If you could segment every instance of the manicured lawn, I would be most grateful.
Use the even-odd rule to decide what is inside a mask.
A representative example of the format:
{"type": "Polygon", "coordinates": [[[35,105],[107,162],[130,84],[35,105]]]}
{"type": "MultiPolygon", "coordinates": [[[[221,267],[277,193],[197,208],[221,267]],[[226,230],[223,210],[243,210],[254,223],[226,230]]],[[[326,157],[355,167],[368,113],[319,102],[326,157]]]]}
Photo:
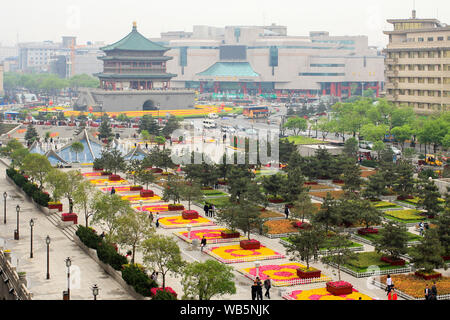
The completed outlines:
{"type": "Polygon", "coordinates": [[[202,193],[206,196],[227,196],[227,194],[219,190],[202,190],[202,193]]]}
{"type": "Polygon", "coordinates": [[[383,255],[382,253],[372,252],[364,252],[358,253],[355,259],[350,259],[345,266],[354,271],[359,272],[366,272],[369,266],[376,266],[382,269],[390,269],[401,268],[404,266],[392,266],[388,263],[384,262],[380,260],[383,255]]]}
{"type": "MultiPolygon", "coordinates": [[[[208,199],[207,198],[207,202],[210,204],[212,204],[216,207],[223,207],[229,204],[229,197],[227,196],[228,197],[224,197],[208,199]]],[[[205,203],[205,201],[203,201],[202,204],[203,206],[205,203]]]]}
{"type": "MultiPolygon", "coordinates": [[[[364,246],[360,244],[355,242],[349,241],[348,242],[348,243],[347,247],[349,248],[362,247],[364,246]]],[[[289,237],[284,237],[280,239],[287,241],[288,242],[290,242],[289,237]]],[[[329,249],[325,246],[319,249],[322,251],[328,250],[329,249]]],[[[328,240],[327,242],[329,242],[328,240]]]]}
{"type": "Polygon", "coordinates": [[[315,139],[309,137],[301,136],[290,136],[286,139],[290,142],[292,142],[297,145],[305,145],[322,144],[326,144],[323,141],[315,139]]]}
{"type": "Polygon", "coordinates": [[[419,222],[427,218],[424,218],[426,217],[419,215],[420,211],[411,209],[407,210],[392,210],[384,211],[383,213],[386,218],[397,221],[405,223],[412,223],[419,222]]]}
{"type": "Polygon", "coordinates": [[[4,134],[12,130],[13,129],[17,126],[19,125],[15,124],[9,124],[1,123],[0,126],[0,134],[4,134]]]}
{"type": "MultiPolygon", "coordinates": [[[[425,280],[421,278],[417,277],[413,274],[397,274],[391,276],[396,289],[416,298],[422,298],[424,295],[424,289],[427,283],[430,289],[432,284],[431,280],[425,280]]],[[[436,279],[436,286],[438,289],[438,295],[450,294],[450,277],[441,277],[440,279],[436,279]]],[[[381,283],[386,283],[386,275],[379,278],[381,283]]]]}
{"type": "MultiPolygon", "coordinates": [[[[410,204],[417,206],[420,200],[420,198],[416,197],[412,198],[414,199],[398,200],[397,201],[405,203],[410,204]]],[[[444,203],[445,201],[444,199],[440,198],[438,198],[438,202],[440,203],[444,203]]]]}
{"type": "MultiPolygon", "coordinates": [[[[374,241],[381,238],[381,235],[379,234],[370,234],[362,235],[358,234],[358,236],[371,241],[374,241]]],[[[414,241],[418,241],[422,239],[422,237],[418,235],[408,232],[407,231],[408,237],[408,241],[410,242],[414,241]]]]}

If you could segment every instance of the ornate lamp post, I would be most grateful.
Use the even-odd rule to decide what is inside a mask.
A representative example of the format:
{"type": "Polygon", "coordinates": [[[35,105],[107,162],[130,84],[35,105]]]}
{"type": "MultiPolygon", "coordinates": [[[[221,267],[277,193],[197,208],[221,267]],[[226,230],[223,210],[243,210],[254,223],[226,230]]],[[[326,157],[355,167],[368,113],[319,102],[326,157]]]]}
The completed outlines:
{"type": "Polygon", "coordinates": [[[31,219],[29,224],[30,224],[31,233],[30,242],[30,258],[33,258],[33,231],[34,221],[35,220],[31,219]]]}
{"type": "Polygon", "coordinates": [[[70,299],[70,267],[72,262],[69,256],[65,261],[66,263],[66,265],[68,269],[68,286],[67,295],[69,301],[70,299]]]}
{"type": "Polygon", "coordinates": [[[19,240],[19,220],[20,206],[18,205],[16,206],[17,218],[17,229],[15,231],[14,238],[15,240],[19,240]]]}
{"type": "Polygon", "coordinates": [[[3,194],[4,202],[4,224],[6,224],[6,205],[7,193],[6,190],[3,194]]]}
{"type": "Polygon", "coordinates": [[[94,295],[94,300],[97,300],[97,296],[99,293],[99,289],[97,285],[95,283],[93,287],[92,286],[93,297],[94,295]]]}
{"type": "Polygon", "coordinates": [[[47,276],[46,278],[47,280],[50,279],[49,266],[49,247],[51,240],[48,234],[45,241],[46,242],[47,248],[47,276]]]}

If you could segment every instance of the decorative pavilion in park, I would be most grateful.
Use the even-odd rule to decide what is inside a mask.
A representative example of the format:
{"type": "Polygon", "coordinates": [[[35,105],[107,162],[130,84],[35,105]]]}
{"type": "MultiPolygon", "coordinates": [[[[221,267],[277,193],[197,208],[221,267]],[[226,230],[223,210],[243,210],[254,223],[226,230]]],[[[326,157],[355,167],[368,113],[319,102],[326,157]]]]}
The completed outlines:
{"type": "Polygon", "coordinates": [[[166,73],[166,62],[173,57],[163,55],[170,49],[153,42],[148,39],[141,34],[137,30],[136,22],[133,22],[133,26],[132,30],[129,34],[119,41],[110,45],[100,48],[106,55],[98,58],[104,62],[104,68],[103,72],[95,75],[100,79],[101,88],[105,90],[139,90],[166,89],[170,88],[170,80],[177,74],[166,73]]]}

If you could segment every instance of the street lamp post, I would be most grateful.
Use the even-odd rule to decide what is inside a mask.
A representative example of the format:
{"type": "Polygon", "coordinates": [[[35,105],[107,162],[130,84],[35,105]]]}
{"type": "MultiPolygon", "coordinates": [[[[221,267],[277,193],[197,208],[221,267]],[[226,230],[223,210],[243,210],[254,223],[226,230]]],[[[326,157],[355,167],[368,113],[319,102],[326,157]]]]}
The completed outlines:
{"type": "Polygon", "coordinates": [[[30,258],[33,258],[33,231],[34,221],[32,218],[30,221],[31,236],[30,239],[30,258]]]}
{"type": "Polygon", "coordinates": [[[17,218],[17,229],[15,231],[14,238],[15,240],[19,240],[19,220],[20,206],[18,205],[16,206],[17,218]]]}
{"type": "Polygon", "coordinates": [[[49,266],[49,247],[51,240],[48,234],[46,238],[45,242],[46,240],[47,250],[47,274],[46,278],[47,280],[50,279],[49,266]]]}
{"type": "Polygon", "coordinates": [[[94,300],[97,300],[97,296],[99,293],[99,289],[97,285],[98,284],[94,284],[93,288],[92,286],[93,297],[94,295],[94,300]]]}
{"type": "Polygon", "coordinates": [[[67,297],[69,301],[70,299],[70,270],[71,262],[72,262],[69,256],[65,261],[66,263],[66,265],[68,269],[68,284],[67,297]]]}
{"type": "Polygon", "coordinates": [[[6,190],[3,194],[4,202],[4,224],[6,224],[6,205],[7,193],[6,190]]]}

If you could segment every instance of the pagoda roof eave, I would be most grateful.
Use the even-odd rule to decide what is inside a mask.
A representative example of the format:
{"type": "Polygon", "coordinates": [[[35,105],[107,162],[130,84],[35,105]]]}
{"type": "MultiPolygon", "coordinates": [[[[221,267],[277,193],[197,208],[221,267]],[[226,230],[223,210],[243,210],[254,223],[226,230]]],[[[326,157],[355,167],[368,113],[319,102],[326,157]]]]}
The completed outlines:
{"type": "Polygon", "coordinates": [[[176,77],[178,75],[174,74],[167,73],[161,74],[109,74],[99,73],[93,75],[99,78],[110,79],[156,79],[163,78],[163,79],[176,77]]]}
{"type": "Polygon", "coordinates": [[[101,56],[97,58],[100,60],[111,60],[130,61],[166,61],[171,60],[174,58],[170,56],[149,57],[142,57],[122,56],[101,56]]]}

